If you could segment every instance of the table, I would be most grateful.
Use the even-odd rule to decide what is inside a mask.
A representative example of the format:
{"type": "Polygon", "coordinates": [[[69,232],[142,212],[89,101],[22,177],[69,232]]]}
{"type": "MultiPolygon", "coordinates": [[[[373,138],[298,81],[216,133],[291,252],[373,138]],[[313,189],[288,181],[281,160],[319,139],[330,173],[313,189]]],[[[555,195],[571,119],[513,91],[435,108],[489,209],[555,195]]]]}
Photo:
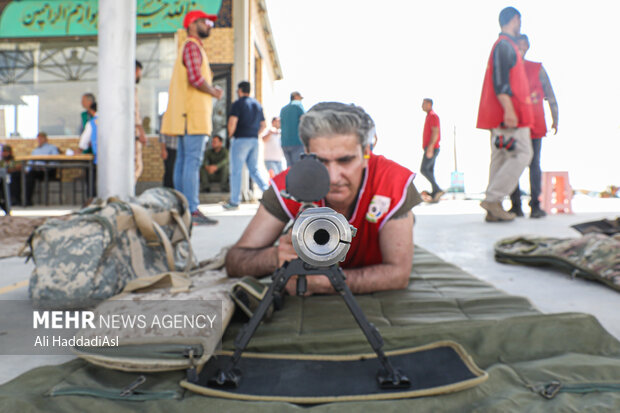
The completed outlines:
{"type": "Polygon", "coordinates": [[[26,206],[26,167],[37,169],[43,169],[44,173],[44,183],[45,187],[44,196],[44,203],[48,205],[48,192],[49,182],[48,171],[53,168],[67,169],[74,168],[84,169],[87,173],[88,181],[88,188],[87,186],[88,197],[92,197],[94,193],[93,180],[93,161],[94,157],[92,154],[62,155],[38,155],[16,156],[15,160],[24,162],[35,161],[39,164],[24,165],[21,170],[21,196],[22,206],[26,206]]]}

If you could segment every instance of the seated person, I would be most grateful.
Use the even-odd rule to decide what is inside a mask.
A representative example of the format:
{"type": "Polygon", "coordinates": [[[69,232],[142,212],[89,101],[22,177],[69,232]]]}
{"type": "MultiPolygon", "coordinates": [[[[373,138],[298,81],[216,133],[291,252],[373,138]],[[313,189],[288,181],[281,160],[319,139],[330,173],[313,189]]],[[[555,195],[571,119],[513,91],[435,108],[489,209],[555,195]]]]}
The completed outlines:
{"type": "MultiPolygon", "coordinates": [[[[43,181],[45,176],[44,170],[37,168],[37,164],[41,166],[42,162],[30,161],[26,167],[25,183],[26,191],[26,206],[32,206],[33,204],[32,198],[36,181],[43,181]]],[[[37,140],[37,146],[31,153],[31,155],[58,155],[59,151],[57,147],[49,143],[47,134],[44,132],[39,132],[36,138],[37,140]]],[[[15,200],[19,200],[21,193],[21,173],[13,173],[11,176],[11,180],[12,196],[15,200]]],[[[47,170],[48,178],[53,179],[56,175],[56,168],[48,168],[47,170]]]]}
{"type": "MultiPolygon", "coordinates": [[[[413,216],[411,208],[421,202],[420,196],[412,182],[415,174],[396,163],[371,152],[369,144],[375,132],[374,122],[361,107],[334,102],[316,104],[301,118],[299,130],[306,152],[315,154],[328,170],[330,178],[330,190],[321,204],[343,214],[357,230],[346,258],[341,265],[346,276],[346,282],[353,293],[367,293],[384,290],[403,289],[407,287],[413,259],[413,216]]],[[[298,258],[292,243],[290,232],[281,236],[282,231],[288,221],[296,216],[300,204],[291,200],[284,200],[280,195],[280,190],[284,189],[287,170],[273,178],[272,185],[264,194],[256,214],[237,243],[231,248],[226,257],[226,268],[230,278],[250,275],[258,277],[271,274],[286,261],[298,258]],[[279,238],[279,245],[274,245],[279,238]]],[[[313,276],[308,278],[308,294],[324,294],[335,293],[327,277],[313,276]]],[[[296,281],[293,276],[287,285],[287,291],[294,295],[296,281]]]]}
{"type": "Polygon", "coordinates": [[[220,189],[223,193],[229,191],[229,155],[228,150],[224,147],[222,138],[218,135],[213,135],[211,148],[206,150],[202,167],[200,170],[200,179],[201,191],[205,192],[209,192],[210,188],[209,184],[216,182],[220,183],[220,189]]]}

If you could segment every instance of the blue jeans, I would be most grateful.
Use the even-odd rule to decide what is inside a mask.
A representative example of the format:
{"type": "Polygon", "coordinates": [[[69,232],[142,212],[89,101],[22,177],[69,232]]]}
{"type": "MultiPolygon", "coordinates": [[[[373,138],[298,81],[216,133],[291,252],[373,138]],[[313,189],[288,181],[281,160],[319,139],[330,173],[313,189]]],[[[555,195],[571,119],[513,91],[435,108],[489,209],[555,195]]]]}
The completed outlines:
{"type": "Polygon", "coordinates": [[[431,183],[433,196],[442,190],[437,183],[434,176],[434,168],[437,157],[439,153],[439,148],[435,148],[433,157],[429,159],[426,156],[426,152],[424,152],[420,169],[421,174],[431,183]]]}
{"type": "Polygon", "coordinates": [[[175,189],[181,192],[188,200],[190,212],[193,213],[198,209],[199,201],[198,192],[199,194],[199,173],[203,158],[205,139],[205,135],[185,135],[179,136],[173,179],[175,189]]]}
{"type": "Polygon", "coordinates": [[[283,169],[281,161],[265,160],[265,166],[267,170],[267,171],[272,170],[273,170],[274,175],[276,175],[280,173],[283,169]]]}
{"type": "Polygon", "coordinates": [[[261,190],[265,191],[268,187],[268,184],[264,177],[262,176],[258,167],[258,138],[244,138],[236,137],[231,141],[230,152],[231,193],[230,204],[237,205],[240,203],[241,193],[242,169],[244,164],[246,164],[251,177],[257,184],[261,190]]]}
{"type": "Polygon", "coordinates": [[[304,145],[295,145],[293,146],[282,146],[285,157],[287,163],[287,167],[291,167],[294,164],[299,161],[301,156],[304,152],[304,145]]]}

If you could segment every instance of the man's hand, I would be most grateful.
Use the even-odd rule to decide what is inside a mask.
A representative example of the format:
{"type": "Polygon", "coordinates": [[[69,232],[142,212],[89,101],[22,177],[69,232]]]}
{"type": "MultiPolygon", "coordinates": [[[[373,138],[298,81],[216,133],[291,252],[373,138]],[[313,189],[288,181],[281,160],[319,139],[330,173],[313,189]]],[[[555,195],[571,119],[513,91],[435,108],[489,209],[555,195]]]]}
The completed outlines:
{"type": "Polygon", "coordinates": [[[554,133],[552,134],[556,135],[558,131],[558,126],[556,122],[553,122],[552,127],[551,125],[551,129],[553,129],[554,133]]]}
{"type": "Polygon", "coordinates": [[[425,153],[426,157],[426,158],[431,159],[433,157],[434,153],[434,149],[433,147],[429,145],[426,149],[425,153]]]}
{"type": "Polygon", "coordinates": [[[516,128],[518,125],[518,119],[515,111],[511,108],[504,111],[504,127],[507,128],[516,128]]]}
{"type": "Polygon", "coordinates": [[[208,174],[212,174],[216,172],[218,168],[217,165],[207,165],[206,164],[205,169],[208,173],[208,174]]]}
{"type": "Polygon", "coordinates": [[[223,95],[223,91],[220,87],[216,86],[214,88],[214,93],[212,96],[219,100],[223,95]]]}
{"type": "Polygon", "coordinates": [[[278,259],[278,267],[280,267],[287,261],[291,261],[299,257],[298,256],[293,246],[292,241],[292,236],[290,230],[287,234],[283,235],[279,238],[279,243],[277,251],[278,259]]]}
{"type": "Polygon", "coordinates": [[[160,153],[162,160],[166,160],[168,157],[168,153],[167,149],[165,145],[162,145],[161,148],[161,153],[160,153]]]}

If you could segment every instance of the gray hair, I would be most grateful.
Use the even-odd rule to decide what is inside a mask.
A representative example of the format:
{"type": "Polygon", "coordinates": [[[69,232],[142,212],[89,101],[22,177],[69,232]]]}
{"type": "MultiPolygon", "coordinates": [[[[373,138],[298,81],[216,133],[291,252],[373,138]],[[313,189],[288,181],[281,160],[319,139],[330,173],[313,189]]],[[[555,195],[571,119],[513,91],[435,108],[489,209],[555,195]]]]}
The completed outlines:
{"type": "Polygon", "coordinates": [[[353,104],[346,104],[338,102],[322,102],[315,105],[305,114],[301,118],[299,128],[299,135],[305,147],[308,148],[310,140],[317,137],[328,137],[336,135],[343,135],[352,134],[356,136],[362,148],[366,148],[370,143],[375,134],[375,124],[371,117],[360,107],[353,104]]]}

